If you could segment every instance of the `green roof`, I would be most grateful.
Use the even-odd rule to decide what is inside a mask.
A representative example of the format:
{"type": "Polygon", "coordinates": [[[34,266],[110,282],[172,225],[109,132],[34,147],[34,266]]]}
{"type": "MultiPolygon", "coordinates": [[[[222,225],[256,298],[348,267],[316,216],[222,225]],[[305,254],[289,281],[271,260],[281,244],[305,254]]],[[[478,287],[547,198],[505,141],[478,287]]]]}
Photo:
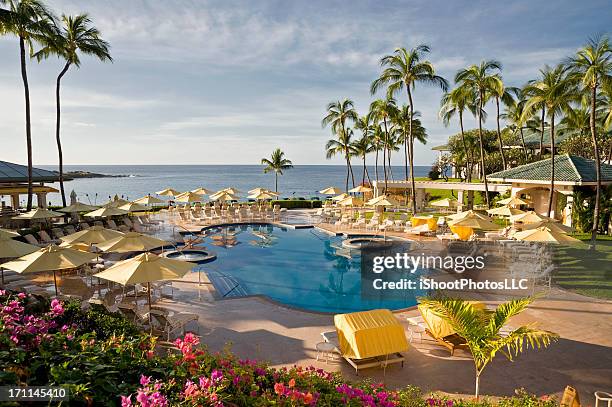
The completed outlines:
{"type": "MultiPolygon", "coordinates": [[[[28,182],[28,175],[27,166],[17,164],[4,161],[0,161],[0,183],[28,182]]],[[[59,181],[58,173],[38,168],[33,168],[32,175],[33,182],[54,182],[59,181]]]]}
{"type": "MultiPolygon", "coordinates": [[[[595,161],[574,155],[566,154],[555,156],[555,182],[568,182],[578,184],[596,182],[596,176],[595,161]]],[[[487,175],[487,179],[504,182],[511,180],[540,181],[550,182],[551,162],[553,161],[550,158],[524,165],[487,175]]],[[[602,182],[612,182],[612,165],[601,163],[602,182]]]]}

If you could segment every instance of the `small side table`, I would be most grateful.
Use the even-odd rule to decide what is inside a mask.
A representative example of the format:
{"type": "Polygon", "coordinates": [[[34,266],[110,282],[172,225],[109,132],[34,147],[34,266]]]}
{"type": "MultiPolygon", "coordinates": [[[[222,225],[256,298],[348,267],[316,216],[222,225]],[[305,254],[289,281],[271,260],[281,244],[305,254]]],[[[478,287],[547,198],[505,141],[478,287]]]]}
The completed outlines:
{"type": "Polygon", "coordinates": [[[425,327],[424,320],[420,317],[414,317],[410,318],[406,318],[409,324],[409,342],[412,343],[415,335],[419,334],[419,343],[422,343],[422,336],[425,331],[425,327]]]}
{"type": "Polygon", "coordinates": [[[599,407],[599,401],[602,401],[602,406],[606,403],[607,403],[607,407],[611,407],[612,405],[612,394],[606,392],[600,391],[598,391],[594,393],[596,400],[595,407],[599,407]]]}
{"type": "Polygon", "coordinates": [[[316,360],[318,361],[320,357],[324,359],[326,364],[327,364],[329,360],[334,360],[335,358],[334,353],[335,355],[336,346],[329,342],[318,342],[316,345],[316,349],[317,353],[316,360]]]}

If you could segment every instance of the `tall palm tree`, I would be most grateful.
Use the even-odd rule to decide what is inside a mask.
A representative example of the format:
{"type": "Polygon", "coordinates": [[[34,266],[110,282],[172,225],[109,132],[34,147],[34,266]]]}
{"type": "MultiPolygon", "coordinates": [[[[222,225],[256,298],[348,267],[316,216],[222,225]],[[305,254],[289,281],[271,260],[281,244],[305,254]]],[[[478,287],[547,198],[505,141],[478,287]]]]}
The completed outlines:
{"type": "Polygon", "coordinates": [[[63,179],[63,158],[60,134],[60,81],[72,65],[79,68],[81,63],[79,53],[94,56],[103,61],[112,61],[109,51],[109,44],[100,38],[100,33],[97,28],[92,26],[92,22],[86,14],[71,16],[62,15],[62,27],[57,30],[56,35],[46,38],[43,48],[35,54],[39,61],[52,55],[56,55],[66,61],[56,80],[56,141],[59,159],[59,181],[63,206],[66,206],[66,200],[63,179]]]}
{"type": "Polygon", "coordinates": [[[261,160],[261,164],[267,166],[263,169],[264,173],[268,173],[273,171],[275,174],[275,192],[278,192],[278,176],[283,174],[283,170],[285,170],[293,168],[292,162],[288,159],[284,158],[284,152],[277,148],[272,153],[270,159],[264,158],[261,160]]]}
{"type": "MultiPolygon", "coordinates": [[[[384,69],[380,76],[371,85],[371,94],[374,95],[381,86],[387,86],[387,97],[391,98],[397,93],[405,89],[407,94],[408,104],[410,108],[410,120],[409,137],[404,146],[405,152],[409,159],[410,165],[410,175],[412,190],[412,212],[416,215],[416,200],[414,176],[414,155],[407,152],[413,153],[413,141],[412,120],[414,111],[413,92],[417,83],[429,84],[439,86],[445,93],[448,87],[448,82],[440,76],[436,75],[433,65],[430,61],[424,60],[425,55],[430,52],[429,46],[422,44],[410,50],[403,48],[397,48],[392,55],[387,55],[381,58],[380,64],[384,69]]],[[[406,162],[405,168],[406,174],[406,178],[408,178],[408,167],[406,162]]]]}
{"type": "Polygon", "coordinates": [[[528,159],[528,154],[524,139],[524,129],[527,125],[528,118],[523,115],[526,102],[525,94],[520,90],[517,94],[517,99],[506,105],[504,112],[500,116],[500,118],[506,120],[514,133],[518,132],[520,136],[522,149],[526,160],[528,159]]]}
{"type": "MultiPolygon", "coordinates": [[[[347,172],[345,190],[348,191],[349,187],[349,177],[353,175],[352,168],[350,162],[352,156],[355,155],[355,150],[352,141],[352,137],[353,133],[351,128],[347,128],[336,134],[338,138],[329,140],[326,144],[326,158],[330,159],[337,154],[343,154],[347,164],[347,172]]],[[[353,178],[353,187],[354,185],[354,176],[353,178]]]]}
{"type": "Polygon", "coordinates": [[[19,41],[21,74],[24,88],[25,106],[25,125],[28,175],[27,190],[28,194],[27,201],[27,210],[32,209],[32,196],[33,192],[32,173],[33,166],[32,159],[31,119],[30,104],[30,96],[26,62],[26,47],[30,52],[30,56],[33,52],[34,43],[44,41],[44,39],[54,35],[53,31],[55,18],[50,10],[40,0],[0,0],[0,5],[6,5],[7,9],[0,9],[0,34],[11,34],[17,37],[19,41]]]}
{"type": "Polygon", "coordinates": [[[468,301],[460,299],[430,297],[418,300],[433,312],[449,322],[458,335],[464,338],[472,354],[476,371],[475,380],[475,396],[478,400],[480,392],[480,378],[485,368],[494,358],[498,352],[502,352],[510,361],[529,347],[533,349],[547,347],[550,343],[557,340],[558,335],[551,332],[537,329],[530,325],[519,326],[506,334],[502,334],[501,330],[511,318],[517,315],[527,308],[534,300],[530,298],[517,299],[501,304],[493,311],[480,308],[468,301]]]}
{"type": "Polygon", "coordinates": [[[505,106],[509,106],[514,103],[514,99],[513,95],[517,95],[519,91],[517,88],[507,88],[503,82],[501,75],[499,74],[493,76],[494,80],[491,81],[491,87],[489,90],[490,95],[495,99],[496,109],[496,116],[497,134],[500,154],[502,159],[502,166],[504,170],[507,168],[506,160],[503,148],[503,141],[501,136],[500,119],[501,112],[500,111],[500,100],[505,106]]]}
{"type": "Polygon", "coordinates": [[[526,104],[524,110],[525,117],[529,117],[535,109],[541,106],[545,106],[550,122],[551,174],[549,200],[547,216],[550,216],[553,207],[555,168],[555,124],[556,116],[560,115],[571,108],[571,103],[576,100],[576,96],[575,87],[570,77],[568,77],[568,69],[561,64],[554,68],[547,66],[540,71],[542,76],[539,80],[531,82],[526,88],[529,99],[526,104]]]}
{"type": "Polygon", "coordinates": [[[383,152],[383,166],[385,186],[384,191],[386,194],[389,174],[387,167],[387,153],[389,149],[389,142],[391,138],[390,133],[391,120],[397,113],[397,106],[395,100],[391,97],[386,99],[378,99],[372,102],[370,106],[370,111],[373,115],[373,119],[377,122],[382,122],[382,130],[384,131],[381,148],[383,152]]]}
{"type": "MultiPolygon", "coordinates": [[[[348,124],[356,122],[358,119],[358,115],[354,107],[354,102],[351,100],[346,98],[343,100],[329,103],[327,107],[327,114],[322,120],[322,127],[324,128],[329,125],[331,126],[332,133],[337,136],[340,143],[345,145],[346,149],[344,152],[347,166],[347,191],[348,189],[348,180],[349,174],[352,178],[352,182],[354,187],[354,176],[350,160],[351,155],[349,149],[351,136],[348,131],[348,124]]],[[[328,146],[327,148],[327,157],[330,158],[328,146]]]]}
{"type": "Polygon", "coordinates": [[[423,126],[420,119],[419,119],[421,115],[419,111],[414,111],[412,115],[412,119],[410,123],[410,107],[404,103],[397,111],[392,120],[395,132],[398,135],[395,137],[396,143],[396,151],[399,149],[400,145],[404,145],[408,144],[410,156],[413,156],[413,152],[411,148],[414,145],[406,141],[410,139],[409,131],[412,126],[412,133],[413,141],[417,141],[422,144],[426,144],[428,135],[426,130],[423,126]]]}
{"type": "Polygon", "coordinates": [[[473,65],[459,71],[455,77],[455,82],[457,83],[468,92],[473,92],[476,96],[477,104],[478,129],[480,148],[480,164],[482,177],[484,182],[486,203],[489,208],[491,207],[489,196],[488,184],[484,158],[484,150],[482,129],[484,106],[487,100],[489,90],[495,87],[499,78],[498,71],[501,70],[501,65],[498,61],[492,60],[487,61],[483,61],[478,65],[473,65]]]}
{"type": "Polygon", "coordinates": [[[367,154],[368,154],[374,151],[374,146],[372,143],[372,137],[369,133],[364,131],[361,138],[354,141],[352,143],[354,154],[362,158],[363,166],[362,179],[361,184],[364,185],[366,177],[371,185],[371,180],[367,169],[366,160],[367,154]]]}
{"type": "Polygon", "coordinates": [[[384,131],[379,123],[376,123],[372,131],[372,142],[374,150],[375,156],[375,177],[377,181],[379,178],[379,171],[378,167],[379,159],[379,153],[383,148],[385,140],[385,135],[384,131]]]}
{"type": "Polygon", "coordinates": [[[473,163],[473,159],[468,148],[466,140],[463,119],[463,115],[466,109],[467,109],[476,115],[476,99],[473,91],[464,87],[459,86],[444,94],[441,103],[439,115],[446,127],[450,124],[451,119],[456,115],[458,116],[460,127],[460,133],[465,155],[467,166],[467,170],[466,174],[468,182],[471,182],[472,175],[471,170],[473,163]]]}
{"type": "Polygon", "coordinates": [[[596,119],[596,102],[600,85],[605,82],[608,83],[612,82],[612,50],[607,37],[602,37],[598,39],[591,39],[575,56],[570,59],[569,64],[574,73],[580,81],[582,89],[590,92],[590,100],[591,104],[590,115],[590,125],[596,169],[596,178],[597,182],[596,197],[593,216],[593,223],[591,241],[591,247],[595,247],[599,222],[601,183],[601,163],[597,138],[596,119]]]}

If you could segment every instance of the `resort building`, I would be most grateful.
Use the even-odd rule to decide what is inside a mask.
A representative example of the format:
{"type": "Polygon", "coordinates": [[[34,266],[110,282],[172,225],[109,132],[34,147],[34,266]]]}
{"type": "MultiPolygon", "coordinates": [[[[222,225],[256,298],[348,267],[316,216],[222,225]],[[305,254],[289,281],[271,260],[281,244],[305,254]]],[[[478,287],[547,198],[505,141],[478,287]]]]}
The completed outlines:
{"type": "MultiPolygon", "coordinates": [[[[3,214],[20,208],[20,195],[26,195],[28,192],[28,170],[27,166],[17,164],[4,161],[0,161],[0,200],[3,214]],[[5,197],[9,197],[9,200],[5,201],[5,197]]],[[[47,208],[47,201],[46,197],[48,193],[58,192],[58,190],[45,184],[59,182],[59,177],[57,173],[39,168],[33,168],[32,173],[33,189],[33,193],[37,198],[36,202],[39,207],[47,208]]]]}

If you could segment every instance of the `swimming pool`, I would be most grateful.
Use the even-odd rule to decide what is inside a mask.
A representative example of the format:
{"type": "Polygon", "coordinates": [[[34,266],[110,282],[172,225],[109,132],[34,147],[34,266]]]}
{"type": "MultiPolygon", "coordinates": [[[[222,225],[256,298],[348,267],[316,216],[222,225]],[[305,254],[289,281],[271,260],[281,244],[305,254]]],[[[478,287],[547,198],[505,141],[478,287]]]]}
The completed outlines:
{"type": "Polygon", "coordinates": [[[264,295],[277,302],[300,309],[322,312],[341,313],[380,308],[401,309],[416,305],[415,296],[425,294],[418,292],[406,292],[394,300],[364,299],[361,295],[360,252],[342,248],[342,238],[328,235],[314,229],[285,229],[270,225],[237,225],[212,228],[204,231],[205,236],[202,245],[217,255],[217,260],[199,268],[207,273],[219,296],[226,298],[250,295],[264,295]]]}

